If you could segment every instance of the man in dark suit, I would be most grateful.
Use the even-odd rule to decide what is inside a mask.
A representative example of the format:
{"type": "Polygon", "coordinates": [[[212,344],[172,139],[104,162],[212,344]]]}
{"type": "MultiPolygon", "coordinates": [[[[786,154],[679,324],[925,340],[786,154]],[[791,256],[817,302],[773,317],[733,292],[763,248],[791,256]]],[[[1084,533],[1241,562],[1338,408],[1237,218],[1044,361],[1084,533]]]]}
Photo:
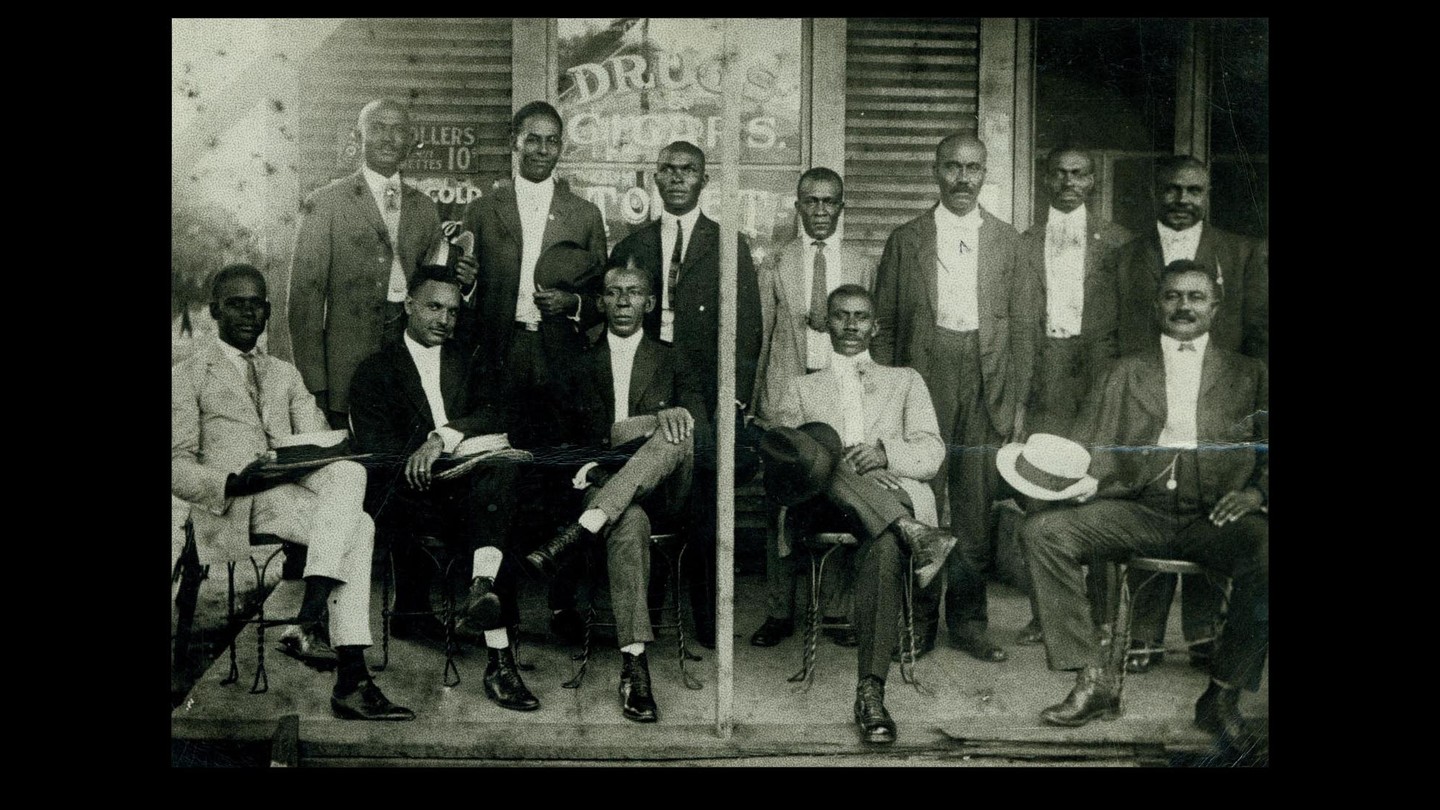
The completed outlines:
{"type": "MultiPolygon", "coordinates": [[[[1177,260],[1195,260],[1212,268],[1225,293],[1225,307],[1217,314],[1212,333],[1217,345],[1268,363],[1268,247],[1261,241],[1220,230],[1207,221],[1210,184],[1209,170],[1201,161],[1186,155],[1157,160],[1155,196],[1157,222],[1153,230],[1137,237],[1114,254],[1119,310],[1120,349],[1126,355],[1149,347],[1153,341],[1151,293],[1162,269],[1177,260]]],[[[1178,578],[1164,574],[1146,590],[1135,607],[1134,646],[1160,646],[1178,578]]],[[[1187,639],[1211,637],[1219,617],[1219,595],[1213,588],[1185,576],[1181,595],[1184,633],[1187,639]]],[[[1145,672],[1162,657],[1137,654],[1128,662],[1131,672],[1145,672]]],[[[1198,644],[1191,651],[1191,662],[1202,666],[1210,650],[1198,644]]]]}
{"type": "Polygon", "coordinates": [[[1081,431],[1094,456],[1089,472],[1100,483],[1095,499],[1080,506],[1043,511],[1028,518],[1022,530],[1030,559],[1051,669],[1079,669],[1077,684],[1065,701],[1041,712],[1042,721],[1076,727],[1098,717],[1112,720],[1119,712],[1119,695],[1112,653],[1093,622],[1081,567],[1138,555],[1190,559],[1232,577],[1232,592],[1227,622],[1210,665],[1211,683],[1196,705],[1195,724],[1233,742],[1245,733],[1238,706],[1240,689],[1257,690],[1268,649],[1268,377],[1264,363],[1220,346],[1209,334],[1217,312],[1229,304],[1215,271],[1200,263],[1180,260],[1163,270],[1154,306],[1162,331],[1143,352],[1122,357],[1087,402],[1081,431]]]}
{"type": "Polygon", "coordinates": [[[483,683],[488,697],[502,707],[525,711],[537,709],[540,702],[525,688],[513,656],[511,637],[519,623],[514,569],[501,567],[514,503],[515,468],[507,464],[481,465],[455,480],[439,481],[433,475],[435,463],[470,437],[485,437],[494,448],[506,446],[506,410],[487,381],[470,379],[466,356],[451,340],[460,302],[458,281],[447,268],[423,266],[412,275],[406,300],[407,328],[400,344],[388,346],[362,363],[353,377],[350,400],[356,443],[362,451],[383,454],[391,463],[371,476],[368,504],[383,532],[395,539],[396,609],[400,614],[391,627],[397,637],[444,641],[445,630],[432,615],[414,615],[430,611],[430,563],[412,539],[416,532],[440,530],[444,536],[458,540],[459,551],[472,557],[470,594],[466,606],[466,628],[483,634],[489,657],[483,683]]]}
{"type": "Polygon", "coordinates": [[[607,270],[600,304],[607,323],[606,334],[574,365],[565,397],[580,446],[564,449],[566,458],[599,457],[581,466],[572,481],[575,487],[587,490],[581,515],[554,539],[526,557],[533,567],[552,575],[569,553],[600,537],[604,539],[610,593],[617,624],[617,641],[622,652],[621,696],[623,717],[639,722],[655,722],[659,717],[651,688],[645,644],[654,640],[647,600],[650,577],[650,540],[652,521],[671,521],[683,510],[691,487],[696,433],[708,429],[691,414],[704,406],[697,390],[684,388],[688,377],[678,374],[671,349],[642,333],[642,319],[656,305],[648,274],[631,263],[607,270]]]}
{"type": "Polygon", "coordinates": [[[405,327],[403,306],[408,276],[440,230],[436,205],[428,196],[402,182],[400,171],[414,141],[407,111],[397,102],[388,99],[369,102],[362,110],[356,125],[364,164],[358,171],[316,190],[305,199],[290,267],[288,313],[294,362],[334,428],[347,428],[348,399],[351,377],[359,362],[384,346],[399,342],[405,327]]]}
{"type": "MultiPolygon", "coordinates": [[[[873,354],[880,364],[912,367],[922,375],[933,398],[942,438],[950,448],[948,466],[934,480],[938,497],[948,489],[949,525],[960,543],[947,564],[945,599],[950,643],[982,661],[999,662],[1009,656],[989,639],[985,573],[993,558],[993,505],[1000,485],[994,457],[999,445],[1013,435],[1034,364],[1035,341],[1041,297],[1032,275],[1017,267],[1018,233],[980,207],[977,200],[986,175],[986,146],[970,133],[959,133],[944,138],[937,147],[934,173],[941,199],[933,210],[898,227],[889,237],[876,274],[877,319],[880,327],[873,354]]],[[[938,621],[939,585],[921,597],[922,654],[933,648],[938,621]]]]}
{"type": "MultiPolygon", "coordinates": [[[[662,149],[657,160],[656,183],[665,207],[661,217],[627,236],[612,251],[611,264],[622,264],[631,259],[649,273],[652,288],[658,292],[658,307],[646,316],[644,329],[647,335],[673,347],[681,374],[693,375],[706,405],[704,413],[694,415],[713,429],[719,419],[736,419],[728,405],[718,412],[719,225],[699,211],[700,194],[708,182],[704,152],[689,142],[677,141],[662,149]]],[[[713,647],[713,592],[715,464],[714,449],[697,445],[697,464],[692,513],[697,534],[691,549],[702,551],[690,558],[700,563],[691,568],[691,591],[700,643],[713,647]]],[[[736,405],[743,413],[750,403],[762,341],[761,314],[756,274],[746,238],[739,234],[736,301],[736,405]]]]}

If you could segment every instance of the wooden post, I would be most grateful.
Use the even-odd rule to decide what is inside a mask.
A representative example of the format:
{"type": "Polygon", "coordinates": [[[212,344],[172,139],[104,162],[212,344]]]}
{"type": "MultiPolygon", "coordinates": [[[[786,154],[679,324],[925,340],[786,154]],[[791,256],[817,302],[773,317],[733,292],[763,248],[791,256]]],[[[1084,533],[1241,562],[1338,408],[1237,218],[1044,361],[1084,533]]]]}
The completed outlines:
{"type": "Polygon", "coordinates": [[[720,158],[720,252],[718,362],[718,400],[716,406],[717,499],[716,562],[716,730],[719,737],[727,740],[733,732],[733,625],[734,491],[736,308],[739,209],[738,188],[740,149],[740,100],[743,89],[736,21],[727,18],[724,23],[723,47],[724,81],[721,99],[720,158]]]}

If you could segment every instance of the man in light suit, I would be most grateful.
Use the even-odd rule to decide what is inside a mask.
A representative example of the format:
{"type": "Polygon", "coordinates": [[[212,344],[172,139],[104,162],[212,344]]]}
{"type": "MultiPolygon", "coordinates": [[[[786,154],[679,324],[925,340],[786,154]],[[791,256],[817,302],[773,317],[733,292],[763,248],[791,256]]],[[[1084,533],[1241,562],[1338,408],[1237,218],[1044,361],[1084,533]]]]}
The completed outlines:
{"type": "Polygon", "coordinates": [[[573,461],[588,456],[599,458],[580,465],[571,484],[586,491],[580,516],[554,539],[526,558],[536,569],[553,574],[572,550],[604,543],[606,568],[622,658],[620,691],[623,717],[638,722],[655,722],[659,716],[651,688],[646,645],[654,640],[647,597],[650,580],[650,539],[653,521],[673,522],[685,507],[692,481],[696,432],[703,434],[708,426],[695,420],[692,413],[704,407],[698,391],[686,387],[691,378],[678,374],[672,350],[642,332],[643,317],[656,305],[648,274],[632,262],[607,270],[601,303],[607,326],[606,333],[575,365],[565,396],[578,445],[565,448],[564,455],[573,461]]]}
{"type": "MultiPolygon", "coordinates": [[[[950,643],[982,661],[1006,661],[1007,653],[989,639],[985,572],[993,561],[993,505],[1000,487],[994,458],[999,445],[1014,434],[1033,366],[1040,297],[1033,275],[1018,269],[1018,233],[977,205],[987,161],[985,144],[966,132],[945,137],[937,147],[934,173],[941,199],[933,210],[899,227],[889,237],[876,274],[877,319],[880,329],[874,351],[878,362],[914,368],[924,378],[933,399],[942,439],[950,445],[948,467],[933,481],[937,494],[947,491],[951,527],[960,544],[948,564],[945,598],[950,643]]],[[[939,586],[922,595],[923,637],[920,654],[933,649],[939,610],[939,586]]]]}
{"type": "Polygon", "coordinates": [[[358,171],[312,192],[303,203],[289,275],[288,317],[295,363],[335,429],[348,427],[350,380],[359,362],[386,345],[399,342],[405,326],[403,305],[408,276],[440,230],[436,205],[429,197],[403,182],[400,171],[415,141],[407,111],[397,102],[387,99],[370,102],[362,109],[356,126],[364,163],[358,171]]]}
{"type": "Polygon", "coordinates": [[[328,429],[327,422],[294,366],[258,351],[256,345],[270,315],[264,276],[251,265],[230,265],[220,271],[213,282],[210,310],[217,323],[218,340],[178,365],[172,370],[172,494],[190,503],[202,563],[248,559],[251,534],[274,535],[308,547],[304,597],[297,624],[281,637],[286,652],[320,669],[338,665],[337,681],[331,698],[332,712],[341,719],[410,720],[415,713],[390,702],[374,683],[363,659],[363,649],[371,644],[369,602],[374,523],[363,510],[366,470],[352,461],[337,461],[310,472],[266,473],[258,457],[289,436],[328,429]],[[328,602],[330,646],[323,638],[322,621],[328,602]]]}
{"type": "MultiPolygon", "coordinates": [[[[873,282],[873,265],[862,253],[834,239],[844,207],[843,179],[831,169],[815,166],[801,175],[797,187],[795,207],[805,235],[774,251],[759,268],[760,300],[763,330],[755,394],[755,415],[762,423],[773,421],[791,380],[828,366],[832,352],[826,306],[829,294],[845,283],[870,289],[873,282]]],[[[767,532],[767,621],[750,637],[752,646],[772,647],[793,633],[794,588],[798,571],[776,555],[777,531],[767,532]]],[[[854,631],[827,630],[827,634],[843,646],[854,646],[854,631]]],[[[827,607],[828,620],[846,612],[839,604],[827,607]]]]}
{"type": "Polygon", "coordinates": [[[467,438],[484,437],[495,447],[507,446],[507,410],[495,386],[471,378],[467,355],[451,340],[460,303],[459,280],[446,267],[422,266],[411,275],[406,302],[407,327],[401,344],[386,347],[362,363],[353,377],[350,399],[356,444],[363,451],[381,454],[388,463],[372,473],[368,507],[391,544],[396,574],[394,634],[400,638],[445,642],[445,627],[430,613],[431,563],[413,539],[418,532],[438,531],[471,560],[470,590],[460,628],[472,637],[482,635],[488,660],[483,681],[486,696],[502,708],[530,712],[541,705],[522,681],[511,646],[520,621],[516,597],[518,571],[504,563],[515,499],[516,468],[508,463],[483,464],[454,480],[437,480],[433,473],[442,453],[452,453],[467,438]]]}
{"type": "MultiPolygon", "coordinates": [[[[1131,355],[1152,345],[1154,328],[1151,295],[1162,269],[1177,260],[1194,260],[1212,268],[1225,294],[1225,305],[1216,316],[1212,335],[1218,346],[1268,363],[1268,248],[1265,242],[1221,230],[1206,221],[1209,207],[1210,173],[1204,163],[1188,155],[1157,160],[1155,195],[1157,221],[1153,229],[1129,242],[1114,254],[1119,310],[1120,352],[1131,355]]],[[[1159,646],[1163,640],[1178,577],[1164,574],[1145,591],[1135,609],[1134,646],[1159,646]]],[[[1184,635],[1189,639],[1211,637],[1219,617],[1219,597],[1216,590],[1188,575],[1181,590],[1184,635]]],[[[1164,656],[1137,654],[1129,660],[1130,672],[1145,672],[1164,656]]],[[[1191,649],[1190,662],[1203,667],[1210,651],[1207,645],[1197,645],[1191,649]]]]}
{"type": "MultiPolygon", "coordinates": [[[[612,266],[632,259],[650,275],[652,289],[657,291],[657,307],[645,317],[645,334],[673,346],[681,373],[693,376],[706,404],[705,413],[694,415],[714,429],[720,419],[737,419],[727,404],[718,412],[718,369],[720,232],[718,223],[705,217],[699,206],[701,192],[708,183],[704,151],[686,141],[673,142],[659,152],[655,181],[665,208],[660,218],[629,234],[611,253],[612,266]]],[[[689,581],[700,643],[711,648],[714,644],[715,449],[697,445],[696,474],[692,491],[693,539],[689,581]]],[[[738,234],[736,309],[735,385],[738,413],[749,411],[762,339],[761,316],[756,275],[747,240],[738,234]]],[[[742,477],[746,450],[737,447],[737,477],[742,477]]],[[[745,434],[737,431],[737,441],[743,442],[745,434]]]]}
{"type": "Polygon", "coordinates": [[[1039,602],[1050,668],[1079,670],[1076,686],[1064,701],[1041,712],[1041,719],[1053,725],[1080,726],[1095,718],[1114,719],[1120,711],[1114,656],[1094,624],[1081,566],[1138,556],[1180,557],[1231,576],[1232,590],[1227,622],[1210,663],[1211,683],[1195,706],[1195,724],[1233,744],[1247,736],[1238,706],[1241,689],[1257,690],[1268,650],[1268,375],[1264,363],[1220,346],[1209,334],[1215,316],[1228,303],[1215,271],[1200,263],[1180,260],[1163,270],[1153,308],[1162,331],[1144,351],[1122,357],[1086,404],[1082,442],[1092,446],[1091,474],[1099,483],[1099,493],[1079,506],[1042,511],[1028,518],[1022,529],[1039,602]]]}
{"type": "Polygon", "coordinates": [[[765,484],[771,499],[785,506],[783,552],[789,554],[788,539],[819,531],[850,531],[863,541],[856,552],[854,624],[858,635],[858,672],[855,720],[866,742],[889,743],[895,740],[895,726],[884,706],[884,687],[894,647],[898,646],[903,597],[905,552],[915,552],[917,568],[929,567],[920,577],[935,575],[955,540],[936,529],[935,497],[926,482],[937,473],[945,454],[930,396],[922,377],[912,369],[884,367],[870,359],[869,348],[877,330],[872,295],[860,285],[842,285],[828,296],[827,316],[833,356],[825,369],[789,381],[772,427],[760,445],[767,464],[765,484]]]}

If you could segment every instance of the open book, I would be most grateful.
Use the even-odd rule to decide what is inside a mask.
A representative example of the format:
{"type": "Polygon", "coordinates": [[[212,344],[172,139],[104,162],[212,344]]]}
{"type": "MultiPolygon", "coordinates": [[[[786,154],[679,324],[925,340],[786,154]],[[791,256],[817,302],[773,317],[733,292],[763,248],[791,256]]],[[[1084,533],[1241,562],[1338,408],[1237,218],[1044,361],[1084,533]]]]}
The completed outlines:
{"type": "Polygon", "coordinates": [[[490,463],[528,462],[534,459],[528,451],[512,448],[509,443],[507,434],[487,434],[468,438],[461,442],[452,453],[442,456],[436,466],[448,466],[435,474],[436,480],[449,480],[463,475],[481,464],[490,463]]]}
{"type": "Polygon", "coordinates": [[[273,440],[273,449],[269,451],[270,459],[261,469],[267,472],[316,469],[339,460],[357,460],[368,458],[372,454],[354,453],[350,444],[347,430],[329,430],[297,434],[273,440]]]}

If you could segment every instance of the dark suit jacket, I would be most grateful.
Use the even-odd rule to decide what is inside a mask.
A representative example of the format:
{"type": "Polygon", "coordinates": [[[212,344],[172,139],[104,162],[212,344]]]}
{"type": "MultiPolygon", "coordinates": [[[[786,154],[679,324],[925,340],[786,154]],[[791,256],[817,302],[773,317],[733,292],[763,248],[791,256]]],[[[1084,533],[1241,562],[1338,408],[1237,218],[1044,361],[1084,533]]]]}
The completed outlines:
{"type": "Polygon", "coordinates": [[[436,204],[420,191],[402,183],[401,217],[398,230],[398,248],[392,247],[381,213],[364,179],[363,169],[314,191],[304,202],[290,268],[288,314],[294,360],[311,392],[329,391],[329,409],[346,412],[352,373],[361,361],[380,349],[385,304],[394,250],[398,250],[406,274],[413,272],[431,242],[441,235],[436,204]]]}
{"type": "MultiPolygon", "coordinates": [[[[1093,389],[1078,427],[1079,440],[1092,448],[1091,474],[1099,480],[1102,493],[1112,486],[1120,488],[1117,494],[1139,494],[1146,484],[1162,478],[1177,451],[1155,446],[1167,417],[1164,364],[1157,335],[1147,350],[1119,358],[1102,384],[1093,389]]],[[[1212,336],[1203,359],[1197,410],[1198,463],[1202,506],[1207,510],[1229,491],[1255,484],[1268,496],[1268,374],[1264,363],[1219,346],[1212,336]]]]}
{"type": "MultiPolygon", "coordinates": [[[[477,367],[492,371],[498,369],[511,344],[519,289],[523,234],[513,181],[499,181],[487,195],[465,207],[462,226],[475,234],[479,270],[473,296],[464,306],[457,321],[456,338],[461,346],[474,351],[477,367]]],[[[554,288],[579,294],[582,300],[579,324],[562,315],[545,315],[541,324],[541,339],[550,367],[560,369],[583,350],[587,342],[584,331],[603,320],[594,305],[602,283],[602,270],[608,249],[602,215],[593,204],[570,192],[567,184],[557,181],[543,238],[541,254],[564,242],[591,252],[593,261],[588,271],[553,284],[554,288]]]]}
{"type": "MultiPolygon", "coordinates": [[[[713,426],[718,393],[719,275],[720,248],[718,224],[700,214],[678,274],[674,305],[675,315],[674,348],[681,373],[694,376],[694,386],[703,393],[706,406],[702,417],[713,426]]],[[[762,340],[758,282],[747,240],[740,234],[737,267],[736,398],[746,404],[751,403],[762,340]]],[[[660,292],[663,288],[660,223],[658,219],[625,237],[610,255],[612,264],[631,258],[650,273],[657,300],[656,308],[647,315],[644,328],[649,337],[659,339],[661,321],[660,292]]],[[[703,414],[693,414],[699,421],[703,414]]]]}
{"type": "MultiPolygon", "coordinates": [[[[1227,348],[1268,363],[1268,243],[1223,231],[1206,222],[1194,258],[1217,270],[1223,278],[1224,299],[1212,325],[1211,340],[1227,348]]],[[[1154,306],[1159,275],[1164,265],[1158,233],[1152,224],[1148,231],[1122,247],[1114,255],[1118,287],[1120,348],[1123,355],[1143,350],[1153,344],[1160,332],[1154,306]]]]}
{"type": "MultiPolygon", "coordinates": [[[[704,445],[709,439],[708,424],[696,414],[702,413],[705,406],[702,392],[696,388],[692,377],[678,373],[673,349],[646,335],[637,349],[631,372],[628,401],[628,413],[631,417],[652,414],[671,407],[685,407],[696,420],[696,446],[704,445]]],[[[574,441],[587,446],[610,446],[611,428],[616,410],[608,338],[603,334],[601,339],[589,348],[574,365],[566,405],[571,412],[575,427],[574,441]]]]}
{"type": "MultiPolygon", "coordinates": [[[[1035,362],[1037,310],[1043,319],[1043,303],[1032,272],[1023,272],[1018,264],[1019,236],[1013,228],[982,209],[978,253],[978,290],[979,338],[984,392],[992,426],[1003,437],[1012,436],[1017,410],[1026,399],[1035,362]]],[[[888,239],[876,275],[877,321],[881,328],[871,347],[872,358],[884,365],[914,367],[930,385],[932,365],[946,360],[931,354],[930,336],[937,318],[938,280],[936,266],[936,231],[932,209],[895,229],[888,239]]]]}

